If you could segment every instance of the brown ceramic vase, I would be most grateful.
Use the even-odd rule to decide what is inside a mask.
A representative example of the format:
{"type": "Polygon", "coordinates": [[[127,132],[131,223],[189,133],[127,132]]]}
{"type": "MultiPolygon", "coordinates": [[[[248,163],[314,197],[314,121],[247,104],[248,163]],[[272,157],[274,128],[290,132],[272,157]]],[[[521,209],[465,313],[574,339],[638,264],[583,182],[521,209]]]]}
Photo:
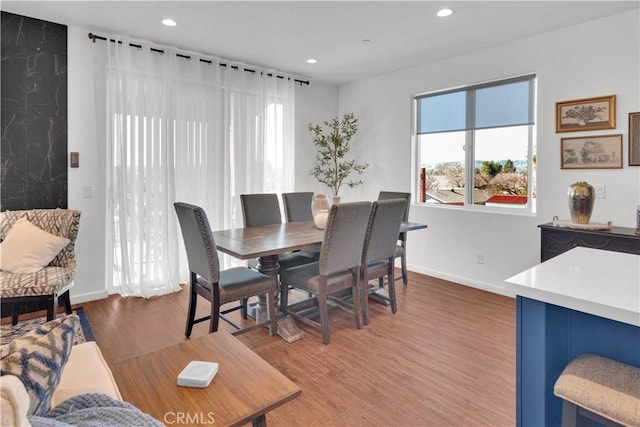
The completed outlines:
{"type": "Polygon", "coordinates": [[[594,205],[595,197],[595,188],[588,183],[579,181],[569,186],[567,194],[572,222],[578,224],[589,224],[594,205]]]}

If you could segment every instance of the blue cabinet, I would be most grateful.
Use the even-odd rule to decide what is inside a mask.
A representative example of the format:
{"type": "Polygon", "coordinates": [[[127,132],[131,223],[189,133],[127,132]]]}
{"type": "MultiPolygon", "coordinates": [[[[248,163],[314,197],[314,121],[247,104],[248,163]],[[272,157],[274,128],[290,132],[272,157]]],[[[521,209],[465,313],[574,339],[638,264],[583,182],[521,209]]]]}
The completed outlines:
{"type": "Polygon", "coordinates": [[[553,385],[569,361],[583,353],[592,353],[635,366],[640,366],[640,327],[608,319],[525,297],[517,296],[517,351],[516,355],[517,409],[516,419],[518,426],[526,427],[559,426],[561,422],[562,401],[553,395],[553,385]]]}

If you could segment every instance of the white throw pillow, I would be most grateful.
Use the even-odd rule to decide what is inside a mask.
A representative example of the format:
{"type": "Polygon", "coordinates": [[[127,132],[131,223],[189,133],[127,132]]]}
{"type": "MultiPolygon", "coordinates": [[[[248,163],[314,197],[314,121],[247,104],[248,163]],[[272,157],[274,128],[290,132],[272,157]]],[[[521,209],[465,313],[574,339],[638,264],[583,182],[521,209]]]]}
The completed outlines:
{"type": "Polygon", "coordinates": [[[30,223],[26,218],[20,218],[9,231],[5,239],[0,245],[0,269],[6,271],[17,273],[29,273],[38,271],[50,263],[57,254],[70,243],[69,239],[51,234],[30,223]]]}

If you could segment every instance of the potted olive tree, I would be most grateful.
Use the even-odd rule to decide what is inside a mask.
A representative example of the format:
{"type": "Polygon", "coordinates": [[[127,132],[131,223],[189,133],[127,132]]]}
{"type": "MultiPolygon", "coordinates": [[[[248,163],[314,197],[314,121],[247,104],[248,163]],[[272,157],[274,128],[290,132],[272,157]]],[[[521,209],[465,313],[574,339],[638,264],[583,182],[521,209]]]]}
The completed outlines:
{"type": "Polygon", "coordinates": [[[308,124],[308,128],[314,137],[313,142],[317,148],[316,165],[311,169],[310,174],[315,177],[318,181],[331,189],[334,204],[339,201],[339,191],[343,184],[352,188],[363,183],[360,179],[348,179],[353,172],[361,176],[369,165],[367,163],[359,164],[354,160],[346,160],[345,157],[350,149],[349,143],[358,130],[358,122],[353,113],[345,113],[341,119],[336,117],[319,125],[308,124]]]}

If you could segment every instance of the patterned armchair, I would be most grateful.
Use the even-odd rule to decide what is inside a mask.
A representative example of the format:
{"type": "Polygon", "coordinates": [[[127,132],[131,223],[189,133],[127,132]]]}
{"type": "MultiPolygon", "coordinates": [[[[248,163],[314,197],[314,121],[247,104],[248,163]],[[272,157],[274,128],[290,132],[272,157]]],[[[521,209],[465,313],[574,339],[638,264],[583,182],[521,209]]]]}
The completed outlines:
{"type": "Polygon", "coordinates": [[[4,240],[12,226],[21,218],[25,218],[34,225],[49,233],[69,239],[70,243],[44,268],[32,273],[14,273],[0,270],[0,297],[3,302],[10,303],[12,307],[12,323],[17,324],[20,303],[33,300],[47,300],[47,320],[52,320],[57,309],[58,299],[63,303],[67,314],[71,314],[71,306],[69,296],[69,289],[73,286],[76,264],[74,249],[79,227],[80,212],[76,210],[58,209],[34,209],[32,210],[8,211],[2,212],[2,218],[0,222],[0,240],[4,240]]]}

